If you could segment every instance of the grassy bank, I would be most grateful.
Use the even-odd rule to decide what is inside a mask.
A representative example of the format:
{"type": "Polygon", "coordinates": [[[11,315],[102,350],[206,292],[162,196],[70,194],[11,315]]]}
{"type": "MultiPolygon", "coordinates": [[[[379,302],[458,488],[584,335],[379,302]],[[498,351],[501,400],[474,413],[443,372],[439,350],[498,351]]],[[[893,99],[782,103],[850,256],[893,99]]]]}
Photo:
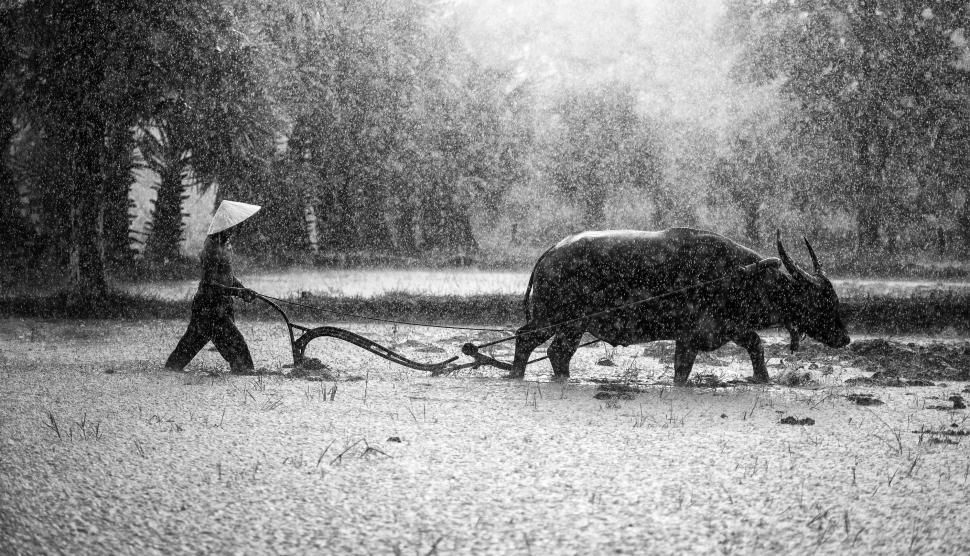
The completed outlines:
{"type": "MultiPolygon", "coordinates": [[[[523,323],[522,300],[520,295],[491,294],[464,296],[440,296],[393,292],[374,297],[302,296],[291,300],[303,306],[283,305],[292,321],[309,324],[364,320],[349,315],[358,315],[389,319],[435,323],[487,323],[514,326],[523,323]]],[[[916,332],[931,332],[949,329],[960,332],[970,332],[970,294],[950,291],[934,292],[906,297],[892,296],[849,297],[842,300],[844,318],[851,330],[858,331],[903,333],[916,332]]],[[[191,302],[115,293],[73,304],[65,293],[47,296],[27,295],[0,297],[0,317],[131,319],[159,318],[187,319],[191,302]]],[[[249,304],[236,302],[238,318],[261,320],[275,320],[280,316],[264,303],[249,304]]]]}

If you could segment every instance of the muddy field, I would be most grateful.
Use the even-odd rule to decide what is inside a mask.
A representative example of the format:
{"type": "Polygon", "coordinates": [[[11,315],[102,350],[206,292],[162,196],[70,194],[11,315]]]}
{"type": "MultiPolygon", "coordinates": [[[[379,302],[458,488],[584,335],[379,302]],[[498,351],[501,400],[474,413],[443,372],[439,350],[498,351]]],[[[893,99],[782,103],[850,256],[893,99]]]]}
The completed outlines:
{"type": "MultiPolygon", "coordinates": [[[[283,326],[267,322],[241,324],[258,364],[273,374],[259,377],[228,376],[216,352],[204,351],[186,373],[164,373],[160,364],[185,325],[177,321],[42,321],[0,320],[0,521],[7,552],[284,552],[439,554],[500,553],[526,554],[736,552],[848,553],[899,552],[965,553],[970,534],[965,505],[970,485],[966,399],[970,346],[966,338],[862,338],[844,351],[827,350],[808,340],[794,357],[781,336],[768,337],[770,385],[749,385],[741,380],[751,372],[745,355],[727,348],[697,361],[694,388],[671,388],[671,346],[662,343],[619,349],[585,348],[577,355],[569,383],[550,382],[546,363],[538,363],[524,381],[508,381],[492,370],[469,370],[436,378],[393,365],[346,344],[316,339],[310,350],[324,364],[304,378],[291,378],[283,326]]],[[[354,329],[424,362],[451,357],[461,343],[497,333],[351,325],[354,329]]]]}

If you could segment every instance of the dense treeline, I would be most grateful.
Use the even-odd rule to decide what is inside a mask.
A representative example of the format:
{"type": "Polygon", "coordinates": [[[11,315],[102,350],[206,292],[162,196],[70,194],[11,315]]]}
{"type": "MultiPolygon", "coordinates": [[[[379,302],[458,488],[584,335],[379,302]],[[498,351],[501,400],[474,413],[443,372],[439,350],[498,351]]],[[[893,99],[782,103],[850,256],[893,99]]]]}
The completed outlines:
{"type": "MultiPolygon", "coordinates": [[[[11,266],[36,267],[46,262],[68,270],[72,290],[81,296],[105,291],[109,272],[134,263],[163,266],[180,257],[186,196],[191,186],[265,206],[239,245],[268,262],[307,261],[317,253],[469,254],[536,247],[581,228],[704,225],[759,243],[776,227],[799,230],[817,240],[854,247],[862,254],[926,247],[957,253],[970,247],[970,57],[967,2],[728,0],[712,33],[719,47],[735,54],[731,70],[740,107],[718,123],[677,115],[677,106],[652,103],[651,54],[635,40],[621,54],[584,59],[571,49],[567,62],[537,71],[530,37],[512,37],[505,56],[483,56],[481,43],[467,37],[472,8],[420,0],[177,0],[163,3],[143,1],[31,0],[1,4],[0,25],[0,250],[11,266]],[[131,237],[133,171],[148,168],[158,177],[148,233],[131,237]],[[583,80],[560,70],[569,64],[597,69],[583,80]]],[[[624,19],[623,39],[642,35],[635,1],[613,0],[609,7],[624,19]]],[[[694,7],[684,4],[672,15],[689,23],[694,7]]]]}

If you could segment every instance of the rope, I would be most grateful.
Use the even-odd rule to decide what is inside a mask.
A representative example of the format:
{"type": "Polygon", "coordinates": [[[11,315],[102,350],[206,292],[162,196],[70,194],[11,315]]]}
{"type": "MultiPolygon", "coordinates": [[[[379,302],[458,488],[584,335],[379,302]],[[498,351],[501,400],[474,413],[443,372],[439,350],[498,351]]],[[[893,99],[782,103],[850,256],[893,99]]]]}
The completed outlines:
{"type": "Polygon", "coordinates": [[[550,329],[562,327],[576,322],[583,321],[619,310],[646,303],[683,293],[692,290],[715,284],[726,280],[730,276],[726,276],[721,278],[695,284],[669,292],[623,304],[610,308],[552,324],[520,333],[479,345],[479,349],[506,342],[517,338],[523,336],[550,329]]]}
{"type": "MultiPolygon", "coordinates": [[[[512,335],[473,347],[477,350],[513,340],[526,335],[551,329],[558,328],[577,322],[583,321],[623,309],[655,301],[722,282],[732,276],[724,276],[720,278],[686,286],[669,292],[630,302],[613,307],[512,335]]],[[[404,321],[367,316],[343,312],[259,294],[263,297],[282,303],[327,312],[333,314],[367,320],[396,324],[447,329],[495,332],[504,332],[506,329],[465,327],[444,325],[437,325],[419,322],[404,321]]],[[[739,268],[743,272],[752,272],[766,265],[772,265],[772,259],[765,259],[739,268]]],[[[241,289],[212,283],[213,285],[232,290],[241,289]]],[[[600,340],[595,340],[582,345],[589,345],[600,340]]],[[[541,361],[544,357],[529,362],[541,361]]]]}

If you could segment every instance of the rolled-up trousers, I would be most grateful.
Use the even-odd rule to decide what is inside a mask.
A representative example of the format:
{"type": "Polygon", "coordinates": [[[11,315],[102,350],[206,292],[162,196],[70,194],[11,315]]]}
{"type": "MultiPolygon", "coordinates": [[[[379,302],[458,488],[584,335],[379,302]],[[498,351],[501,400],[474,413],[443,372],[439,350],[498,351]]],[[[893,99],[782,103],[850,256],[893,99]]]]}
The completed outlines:
{"type": "Polygon", "coordinates": [[[166,367],[175,370],[182,370],[208,342],[212,341],[218,351],[229,364],[231,372],[245,372],[254,370],[254,366],[250,352],[244,338],[235,325],[231,298],[224,295],[211,295],[200,292],[193,300],[191,318],[187,329],[166,362],[166,367]]]}

